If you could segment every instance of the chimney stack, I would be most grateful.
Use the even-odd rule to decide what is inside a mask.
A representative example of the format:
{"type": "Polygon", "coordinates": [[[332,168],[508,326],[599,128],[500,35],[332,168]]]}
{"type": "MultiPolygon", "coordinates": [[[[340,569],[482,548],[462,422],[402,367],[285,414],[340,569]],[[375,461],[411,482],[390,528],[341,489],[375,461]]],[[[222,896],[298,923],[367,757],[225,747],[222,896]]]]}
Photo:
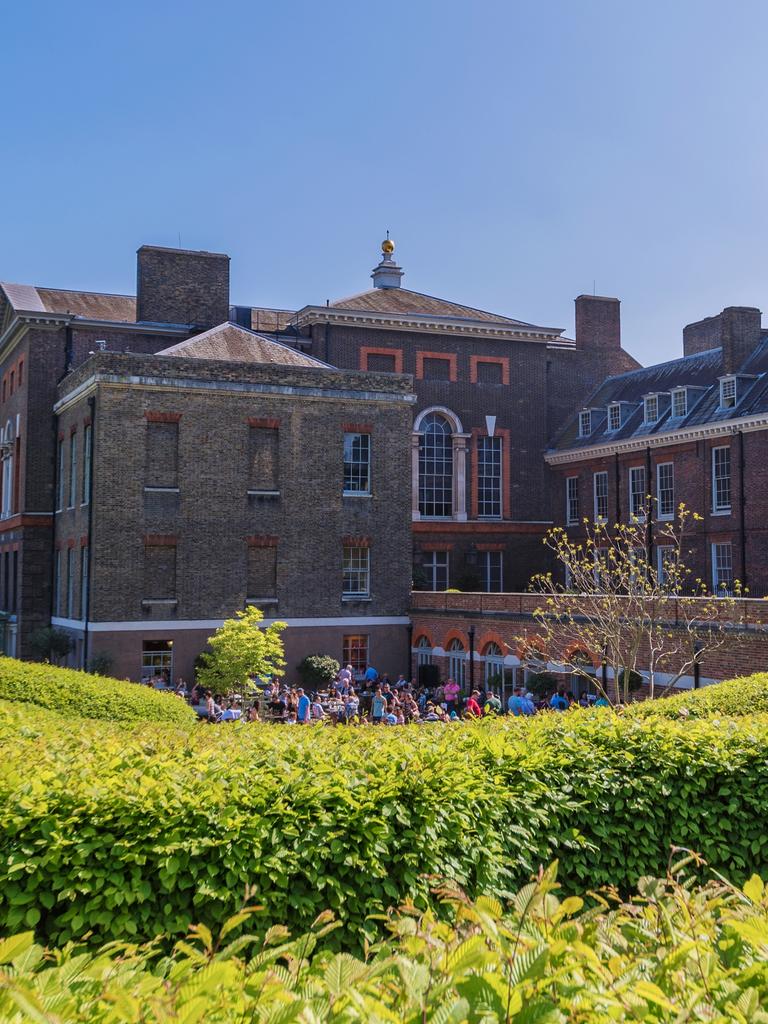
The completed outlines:
{"type": "Polygon", "coordinates": [[[227,322],[229,318],[229,257],[224,254],[176,249],[144,245],[137,252],[137,321],[195,325],[202,330],[227,322]]]}
{"type": "Polygon", "coordinates": [[[616,298],[581,294],[575,299],[576,349],[581,350],[618,350],[621,346],[620,313],[620,300],[616,298]]]}
{"type": "Polygon", "coordinates": [[[724,373],[735,373],[759,344],[761,336],[761,311],[755,307],[726,307],[721,313],[686,326],[683,331],[684,356],[688,356],[713,349],[722,348],[723,367],[724,373]]]}

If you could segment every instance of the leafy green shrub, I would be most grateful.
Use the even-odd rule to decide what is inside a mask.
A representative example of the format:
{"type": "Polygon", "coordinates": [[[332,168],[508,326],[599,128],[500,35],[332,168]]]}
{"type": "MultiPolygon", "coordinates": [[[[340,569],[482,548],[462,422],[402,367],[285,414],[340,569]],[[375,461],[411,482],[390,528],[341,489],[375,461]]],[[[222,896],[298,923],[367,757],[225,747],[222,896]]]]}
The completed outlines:
{"type": "Polygon", "coordinates": [[[558,678],[549,672],[536,672],[528,675],[526,682],[526,689],[538,696],[543,696],[556,690],[558,685],[558,678]]]}
{"type": "Polygon", "coordinates": [[[195,713],[175,695],[159,693],[147,687],[74,670],[0,657],[0,700],[29,703],[56,710],[66,716],[121,721],[145,720],[181,724],[195,721],[195,713]]]}
{"type": "Polygon", "coordinates": [[[29,643],[32,652],[36,658],[42,661],[63,658],[69,654],[73,647],[73,643],[71,635],[65,631],[51,626],[44,626],[37,629],[30,634],[29,643]]]}
{"type": "Polygon", "coordinates": [[[626,669],[621,669],[618,674],[618,683],[622,693],[626,692],[630,693],[638,691],[643,684],[644,680],[642,675],[638,672],[630,669],[628,673],[628,682],[625,689],[625,681],[626,669]]]}
{"type": "Polygon", "coordinates": [[[431,912],[419,914],[406,907],[389,921],[390,937],[365,959],[328,949],[334,923],[321,914],[307,934],[294,939],[279,925],[264,934],[237,935],[245,924],[248,931],[261,932],[258,917],[242,912],[229,920],[215,939],[203,925],[165,957],[156,948],[113,946],[91,954],[70,946],[47,959],[30,932],[0,941],[0,1017],[7,1024],[57,1020],[80,1024],[141,1024],[148,1021],[168,1021],[270,1024],[289,1021],[388,1022],[505,1022],[509,1023],[710,1021],[722,1024],[766,1024],[768,999],[768,900],[761,879],[753,876],[741,892],[721,883],[692,890],[671,879],[645,879],[631,905],[604,900],[598,908],[585,910],[581,897],[557,898],[551,870],[518,892],[506,910],[493,898],[482,896],[474,904],[453,891],[443,893],[448,920],[439,923],[431,912]]]}
{"type": "Polygon", "coordinates": [[[311,689],[329,684],[335,679],[340,669],[340,663],[328,655],[315,654],[306,656],[299,664],[297,668],[305,687],[311,689]]]}
{"type": "Polygon", "coordinates": [[[715,868],[742,880],[754,870],[768,872],[768,833],[764,825],[768,794],[768,715],[728,722],[643,720],[604,709],[455,725],[425,725],[392,729],[281,728],[240,722],[223,729],[176,729],[168,726],[62,720],[5,704],[0,710],[0,933],[31,927],[57,943],[93,930],[94,941],[183,933],[194,920],[216,927],[234,911],[249,885],[268,920],[303,932],[319,912],[329,907],[346,926],[335,938],[340,946],[378,935],[379,924],[370,918],[409,897],[426,906],[431,876],[453,880],[469,893],[502,896],[557,857],[566,891],[614,883],[626,892],[643,876],[663,871],[672,843],[699,850],[715,868]]]}
{"type": "Polygon", "coordinates": [[[645,701],[631,708],[631,714],[638,717],[693,718],[709,717],[714,715],[741,716],[768,712],[768,673],[760,673],[747,677],[739,678],[651,701],[645,701]]]}

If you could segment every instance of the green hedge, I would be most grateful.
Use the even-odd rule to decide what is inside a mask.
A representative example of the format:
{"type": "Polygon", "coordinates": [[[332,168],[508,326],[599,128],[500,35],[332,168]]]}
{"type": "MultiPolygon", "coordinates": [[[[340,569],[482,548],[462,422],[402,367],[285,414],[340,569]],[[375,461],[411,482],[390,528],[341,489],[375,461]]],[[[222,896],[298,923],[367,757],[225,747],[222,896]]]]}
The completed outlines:
{"type": "Polygon", "coordinates": [[[693,690],[656,700],[643,702],[632,706],[631,714],[640,717],[691,718],[704,718],[716,715],[734,717],[768,712],[768,673],[760,673],[747,677],[743,677],[693,690]]]}
{"type": "Polygon", "coordinates": [[[239,905],[249,885],[268,920],[304,931],[320,911],[330,907],[346,925],[338,943],[378,933],[374,915],[410,896],[422,902],[429,894],[430,876],[457,880],[469,893],[505,894],[557,857],[566,890],[613,883],[627,892],[641,876],[663,871],[671,843],[699,850],[714,867],[740,880],[757,870],[768,872],[768,716],[723,722],[639,720],[604,709],[489,722],[377,729],[233,725],[225,728],[180,730],[146,723],[136,726],[58,720],[6,706],[0,709],[0,933],[33,926],[43,938],[59,942],[92,930],[96,941],[181,933],[196,919],[215,927],[239,905]]]}
{"type": "Polygon", "coordinates": [[[117,721],[153,721],[180,724],[195,722],[195,712],[174,694],[160,693],[146,686],[46,664],[26,662],[0,656],[0,700],[29,703],[57,711],[66,716],[117,721]]]}
{"type": "Polygon", "coordinates": [[[143,1024],[150,1021],[232,1024],[277,1024],[281,1022],[455,1022],[527,1024],[688,1021],[766,1024],[768,1000],[768,900],[761,880],[753,876],[743,892],[721,885],[692,890],[672,880],[645,880],[632,904],[604,904],[600,910],[585,910],[579,896],[560,901],[553,890],[551,871],[520,891],[505,912],[494,899],[482,897],[473,905],[453,895],[448,901],[450,923],[436,924],[432,915],[401,914],[390,921],[390,938],[365,959],[327,949],[333,923],[321,918],[307,934],[293,939],[279,926],[266,936],[241,935],[243,929],[259,932],[258,919],[235,917],[216,937],[199,928],[168,957],[146,948],[115,946],[91,954],[70,946],[47,958],[28,932],[0,942],[0,1019],[7,1024],[54,1020],[80,1024],[143,1024]]]}

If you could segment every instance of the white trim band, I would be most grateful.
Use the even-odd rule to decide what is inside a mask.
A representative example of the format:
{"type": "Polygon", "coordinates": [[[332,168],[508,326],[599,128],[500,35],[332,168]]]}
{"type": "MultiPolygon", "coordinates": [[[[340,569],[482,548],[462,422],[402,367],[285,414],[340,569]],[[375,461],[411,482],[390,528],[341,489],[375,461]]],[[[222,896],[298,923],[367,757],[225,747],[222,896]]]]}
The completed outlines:
{"type": "MultiPolygon", "coordinates": [[[[88,622],[89,632],[143,632],[163,630],[214,630],[222,626],[225,620],[221,619],[209,620],[155,620],[148,619],[137,621],[88,622]]],[[[262,619],[262,625],[267,626],[277,621],[285,622],[288,626],[297,628],[366,627],[396,625],[410,625],[411,619],[407,616],[371,616],[315,618],[283,618],[277,617],[262,619]]],[[[86,623],[78,620],[55,617],[51,619],[52,626],[70,629],[84,630],[86,623]]]]}

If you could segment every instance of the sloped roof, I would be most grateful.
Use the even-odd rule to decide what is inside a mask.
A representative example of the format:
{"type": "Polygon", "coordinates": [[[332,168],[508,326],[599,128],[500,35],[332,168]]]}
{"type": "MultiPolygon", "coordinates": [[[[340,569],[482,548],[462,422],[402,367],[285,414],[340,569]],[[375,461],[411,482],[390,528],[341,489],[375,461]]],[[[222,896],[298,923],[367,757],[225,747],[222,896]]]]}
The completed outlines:
{"type": "Polygon", "coordinates": [[[351,309],[387,313],[418,314],[468,320],[510,324],[528,327],[535,326],[524,322],[432,296],[402,288],[374,288],[357,294],[333,301],[330,308],[339,309],[351,309]]]}
{"type": "Polygon", "coordinates": [[[262,307],[251,307],[251,328],[257,332],[262,331],[266,333],[285,330],[290,324],[295,315],[295,311],[262,307]]]}
{"type": "Polygon", "coordinates": [[[592,409],[592,433],[586,438],[578,435],[579,412],[572,416],[555,439],[550,450],[557,452],[600,446],[617,442],[676,432],[685,428],[731,420],[768,411],[768,334],[765,334],[738,372],[743,375],[737,390],[737,402],[734,408],[720,409],[719,378],[724,375],[722,348],[716,348],[607,378],[599,386],[583,406],[592,409]],[[650,425],[644,422],[643,396],[655,393],[663,394],[683,385],[696,390],[689,392],[688,409],[686,417],[671,418],[671,401],[661,401],[659,419],[650,425]],[[607,406],[618,402],[624,403],[622,427],[615,431],[607,431],[607,406]]]}
{"type": "Polygon", "coordinates": [[[238,325],[229,322],[220,325],[210,330],[160,351],[157,355],[209,360],[228,361],[244,363],[260,363],[327,368],[328,364],[294,349],[287,345],[238,325]]]}
{"type": "Polygon", "coordinates": [[[90,319],[105,320],[120,322],[135,322],[136,314],[136,296],[61,289],[54,289],[28,285],[22,285],[4,282],[0,284],[14,309],[21,312],[42,312],[74,315],[90,319]]]}

